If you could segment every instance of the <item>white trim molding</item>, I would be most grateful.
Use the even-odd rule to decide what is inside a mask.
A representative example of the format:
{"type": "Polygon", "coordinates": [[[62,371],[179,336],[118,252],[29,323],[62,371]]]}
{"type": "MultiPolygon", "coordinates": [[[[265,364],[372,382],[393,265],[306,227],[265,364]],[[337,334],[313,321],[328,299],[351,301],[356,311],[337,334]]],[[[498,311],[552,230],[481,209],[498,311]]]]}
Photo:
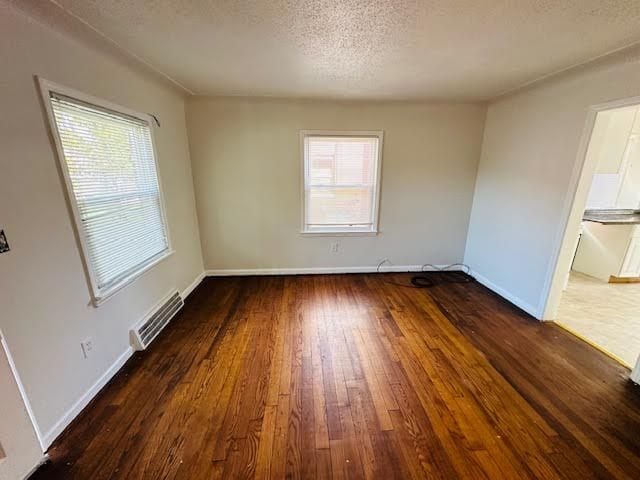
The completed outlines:
{"type": "MultiPolygon", "coordinates": [[[[381,266],[360,266],[338,267],[312,267],[290,268],[269,268],[247,269],[210,269],[205,271],[207,276],[253,276],[276,275],[303,275],[365,273],[418,272],[423,271],[423,265],[383,265],[381,266]]],[[[457,266],[450,271],[461,271],[461,267],[457,266]]],[[[442,268],[447,267],[447,265],[437,265],[438,268],[442,268]]],[[[433,271],[425,269],[424,271],[433,271]]]]}
{"type": "Polygon", "coordinates": [[[476,271],[471,270],[470,275],[475,278],[478,282],[508,301],[531,315],[540,321],[542,318],[541,311],[532,305],[507,291],[476,271]]]}
{"type": "Polygon", "coordinates": [[[133,348],[130,345],[103,374],[87,391],[56,423],[43,437],[43,442],[46,450],[54,441],[77,416],[124,365],[134,352],[133,348]]]}
{"type": "Polygon", "coordinates": [[[32,467],[27,473],[24,477],[24,480],[28,480],[40,467],[49,461],[49,455],[45,452],[43,455],[37,463],[37,464],[32,467]]]}
{"type": "Polygon", "coordinates": [[[0,330],[0,344],[6,356],[10,369],[17,386],[24,405],[43,453],[45,452],[48,446],[44,440],[41,430],[38,424],[34,413],[26,393],[26,391],[16,367],[4,334],[0,330]]]}
{"type": "Polygon", "coordinates": [[[632,371],[630,375],[630,379],[635,383],[639,385],[640,385],[640,355],[639,355],[636,362],[635,366],[632,371]]]}
{"type": "Polygon", "coordinates": [[[202,271],[201,273],[197,275],[193,282],[184,289],[181,293],[181,295],[184,301],[190,294],[194,291],[206,276],[206,272],[202,271]]]}

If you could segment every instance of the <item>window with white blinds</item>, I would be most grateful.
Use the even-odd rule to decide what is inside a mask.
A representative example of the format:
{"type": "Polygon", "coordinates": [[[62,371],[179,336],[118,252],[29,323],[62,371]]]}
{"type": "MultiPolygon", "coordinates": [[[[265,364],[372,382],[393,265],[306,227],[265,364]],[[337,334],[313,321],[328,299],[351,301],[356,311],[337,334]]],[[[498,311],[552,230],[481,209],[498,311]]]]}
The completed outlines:
{"type": "Polygon", "coordinates": [[[303,132],[304,168],[304,184],[303,233],[377,233],[378,202],[380,175],[380,154],[382,139],[382,132],[357,132],[353,134],[343,135],[303,132]]]}
{"type": "Polygon", "coordinates": [[[56,141],[62,157],[61,161],[80,236],[93,291],[94,301],[99,301],[169,254],[170,249],[158,179],[156,163],[150,126],[143,116],[138,117],[49,90],[50,113],[55,124],[56,141]]]}

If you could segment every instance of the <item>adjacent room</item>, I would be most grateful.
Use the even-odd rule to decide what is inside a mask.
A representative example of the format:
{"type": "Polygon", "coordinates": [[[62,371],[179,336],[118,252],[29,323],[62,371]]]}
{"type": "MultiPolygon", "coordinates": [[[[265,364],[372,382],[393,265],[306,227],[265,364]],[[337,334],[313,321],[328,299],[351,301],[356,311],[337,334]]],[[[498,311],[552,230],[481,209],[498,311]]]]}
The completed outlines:
{"type": "Polygon", "coordinates": [[[556,320],[557,323],[595,346],[628,368],[632,368],[640,353],[640,188],[640,106],[634,105],[601,111],[597,114],[587,149],[582,183],[590,185],[580,229],[556,320]],[[591,164],[595,164],[595,173],[591,174],[591,164]]]}
{"type": "Polygon", "coordinates": [[[224,0],[0,0],[0,145],[0,480],[39,479],[564,479],[640,478],[640,110],[640,3],[635,0],[498,1],[224,0]]]}

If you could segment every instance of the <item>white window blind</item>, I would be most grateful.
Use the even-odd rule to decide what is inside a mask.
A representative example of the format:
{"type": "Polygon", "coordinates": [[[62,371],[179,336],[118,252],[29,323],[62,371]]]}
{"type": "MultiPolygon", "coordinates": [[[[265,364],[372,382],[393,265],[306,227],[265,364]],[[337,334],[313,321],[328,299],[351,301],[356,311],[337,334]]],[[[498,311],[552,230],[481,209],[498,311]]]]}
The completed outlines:
{"type": "Polygon", "coordinates": [[[303,231],[307,233],[342,232],[375,232],[377,228],[377,213],[379,145],[381,139],[377,136],[343,136],[305,135],[304,140],[304,192],[305,198],[303,231]]]}
{"type": "Polygon", "coordinates": [[[75,211],[94,291],[94,297],[98,298],[136,274],[170,250],[166,229],[149,124],[141,119],[94,105],[50,91],[50,100],[60,146],[63,152],[68,187],[72,190],[70,197],[75,203],[75,211]]]}

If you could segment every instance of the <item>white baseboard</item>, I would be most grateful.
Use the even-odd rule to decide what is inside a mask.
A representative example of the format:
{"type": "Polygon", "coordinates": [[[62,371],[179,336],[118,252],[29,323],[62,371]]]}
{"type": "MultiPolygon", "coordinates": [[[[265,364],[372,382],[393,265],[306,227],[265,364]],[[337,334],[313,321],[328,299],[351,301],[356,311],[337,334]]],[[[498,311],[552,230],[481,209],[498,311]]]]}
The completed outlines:
{"type": "Polygon", "coordinates": [[[197,275],[197,276],[194,281],[181,292],[182,299],[186,299],[189,294],[200,284],[205,277],[206,275],[205,271],[204,271],[197,275]]]}
{"type": "MultiPolygon", "coordinates": [[[[384,265],[379,268],[375,266],[332,267],[283,268],[245,269],[210,269],[205,271],[207,276],[243,276],[266,275],[296,275],[319,274],[370,273],[405,272],[418,272],[422,270],[422,265],[384,265]]],[[[442,268],[447,265],[438,265],[438,268],[442,268]]],[[[454,268],[451,270],[460,270],[460,268],[454,268]]]]}
{"type": "Polygon", "coordinates": [[[505,299],[517,306],[537,319],[541,321],[542,315],[538,308],[522,300],[518,297],[512,294],[503,288],[497,285],[476,271],[473,270],[469,273],[480,283],[505,299]]]}
{"type": "Polygon", "coordinates": [[[30,469],[23,478],[24,480],[28,480],[39,468],[49,460],[49,455],[45,453],[37,463],[37,464],[30,469]]]}
{"type": "Polygon", "coordinates": [[[75,418],[89,403],[95,396],[112,378],[132,355],[134,351],[132,347],[128,347],[107,370],[89,389],[62,417],[43,437],[43,443],[47,449],[53,442],[75,418]]]}

